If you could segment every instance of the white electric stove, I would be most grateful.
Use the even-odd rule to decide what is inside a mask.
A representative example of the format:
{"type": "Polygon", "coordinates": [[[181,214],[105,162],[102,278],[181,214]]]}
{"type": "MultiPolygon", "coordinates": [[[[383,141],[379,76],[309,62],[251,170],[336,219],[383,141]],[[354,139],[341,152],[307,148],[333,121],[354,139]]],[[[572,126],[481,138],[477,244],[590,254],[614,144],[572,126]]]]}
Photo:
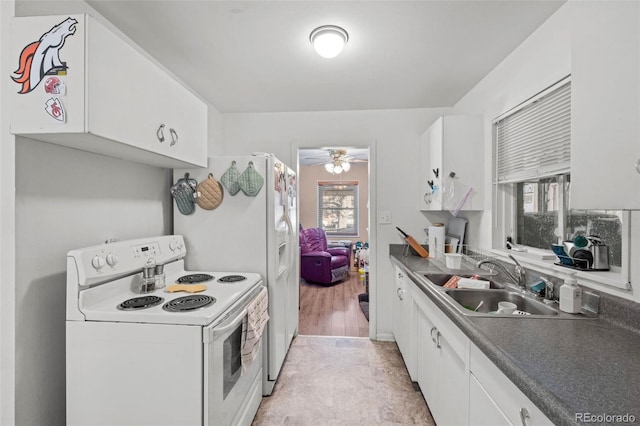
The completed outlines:
{"type": "Polygon", "coordinates": [[[260,274],[240,272],[184,271],[184,259],[187,253],[183,238],[179,234],[118,242],[69,251],[67,262],[67,424],[142,425],[213,425],[250,424],[260,403],[262,383],[261,346],[254,361],[247,365],[241,361],[246,329],[247,306],[265,293],[260,274]],[[150,289],[142,285],[142,269],[151,262],[163,266],[164,288],[150,289]],[[180,284],[189,291],[204,286],[202,292],[168,292],[173,284],[180,284]]]}

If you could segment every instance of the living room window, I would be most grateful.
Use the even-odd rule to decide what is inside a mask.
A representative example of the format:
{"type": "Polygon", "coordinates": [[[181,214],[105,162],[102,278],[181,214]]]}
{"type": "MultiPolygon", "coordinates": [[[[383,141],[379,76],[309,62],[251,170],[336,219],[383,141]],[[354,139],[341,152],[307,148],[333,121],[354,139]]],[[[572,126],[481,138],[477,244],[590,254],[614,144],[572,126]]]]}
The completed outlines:
{"type": "Polygon", "coordinates": [[[350,237],[357,236],[359,228],[358,213],[358,181],[318,181],[318,201],[317,226],[325,230],[326,234],[333,237],[350,237]]]}
{"type": "Polygon", "coordinates": [[[621,211],[592,210],[588,211],[571,209],[571,179],[570,170],[571,148],[571,80],[567,77],[494,120],[495,164],[494,183],[496,187],[496,202],[500,203],[499,193],[503,195],[500,208],[496,208],[498,221],[504,224],[504,237],[511,237],[516,244],[535,249],[550,250],[552,244],[571,240],[577,235],[598,236],[608,245],[610,254],[609,263],[611,267],[621,267],[625,256],[629,221],[629,214],[621,211]]]}

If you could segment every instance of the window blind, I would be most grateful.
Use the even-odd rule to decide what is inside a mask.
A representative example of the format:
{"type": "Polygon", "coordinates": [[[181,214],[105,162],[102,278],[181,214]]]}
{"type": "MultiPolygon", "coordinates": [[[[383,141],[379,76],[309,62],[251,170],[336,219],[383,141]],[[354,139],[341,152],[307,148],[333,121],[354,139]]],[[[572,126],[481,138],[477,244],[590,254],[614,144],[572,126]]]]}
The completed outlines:
{"type": "Polygon", "coordinates": [[[567,77],[494,121],[494,126],[496,145],[496,171],[493,183],[509,183],[535,179],[570,172],[571,144],[571,79],[567,77]]]}

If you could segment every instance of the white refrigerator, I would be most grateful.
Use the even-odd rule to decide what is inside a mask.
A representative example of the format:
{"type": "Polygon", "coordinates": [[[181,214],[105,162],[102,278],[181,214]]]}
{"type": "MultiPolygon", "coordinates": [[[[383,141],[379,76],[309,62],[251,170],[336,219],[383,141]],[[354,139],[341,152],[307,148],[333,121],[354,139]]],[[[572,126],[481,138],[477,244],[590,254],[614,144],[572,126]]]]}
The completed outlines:
{"type": "Polygon", "coordinates": [[[222,271],[253,272],[261,274],[267,286],[269,294],[269,320],[266,335],[266,348],[264,352],[263,395],[270,395],[298,326],[299,292],[299,256],[297,204],[297,185],[295,172],[272,155],[259,153],[249,156],[209,157],[207,168],[177,169],[173,171],[174,183],[187,174],[198,182],[204,181],[211,174],[218,182],[235,160],[236,167],[241,174],[252,161],[255,170],[265,181],[256,196],[248,196],[241,190],[233,196],[225,188],[221,204],[213,210],[206,210],[196,206],[195,212],[184,216],[173,202],[174,233],[184,236],[187,253],[185,260],[186,269],[197,271],[222,271]]]}

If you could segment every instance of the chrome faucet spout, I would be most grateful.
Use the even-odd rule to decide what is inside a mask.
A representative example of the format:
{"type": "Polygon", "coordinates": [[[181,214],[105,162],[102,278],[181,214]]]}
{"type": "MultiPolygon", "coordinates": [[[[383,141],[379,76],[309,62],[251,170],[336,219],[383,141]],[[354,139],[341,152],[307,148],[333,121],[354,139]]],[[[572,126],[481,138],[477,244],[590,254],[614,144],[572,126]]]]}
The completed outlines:
{"type": "Polygon", "coordinates": [[[515,263],[515,274],[510,272],[504,265],[494,260],[488,259],[482,260],[476,263],[476,267],[480,267],[485,264],[490,264],[499,269],[521,288],[526,290],[525,271],[523,267],[518,263],[516,259],[509,254],[509,256],[515,263]]]}
{"type": "Polygon", "coordinates": [[[517,282],[520,287],[526,290],[525,270],[515,258],[510,254],[508,254],[508,256],[515,264],[516,265],[514,271],[517,277],[517,282]]]}

